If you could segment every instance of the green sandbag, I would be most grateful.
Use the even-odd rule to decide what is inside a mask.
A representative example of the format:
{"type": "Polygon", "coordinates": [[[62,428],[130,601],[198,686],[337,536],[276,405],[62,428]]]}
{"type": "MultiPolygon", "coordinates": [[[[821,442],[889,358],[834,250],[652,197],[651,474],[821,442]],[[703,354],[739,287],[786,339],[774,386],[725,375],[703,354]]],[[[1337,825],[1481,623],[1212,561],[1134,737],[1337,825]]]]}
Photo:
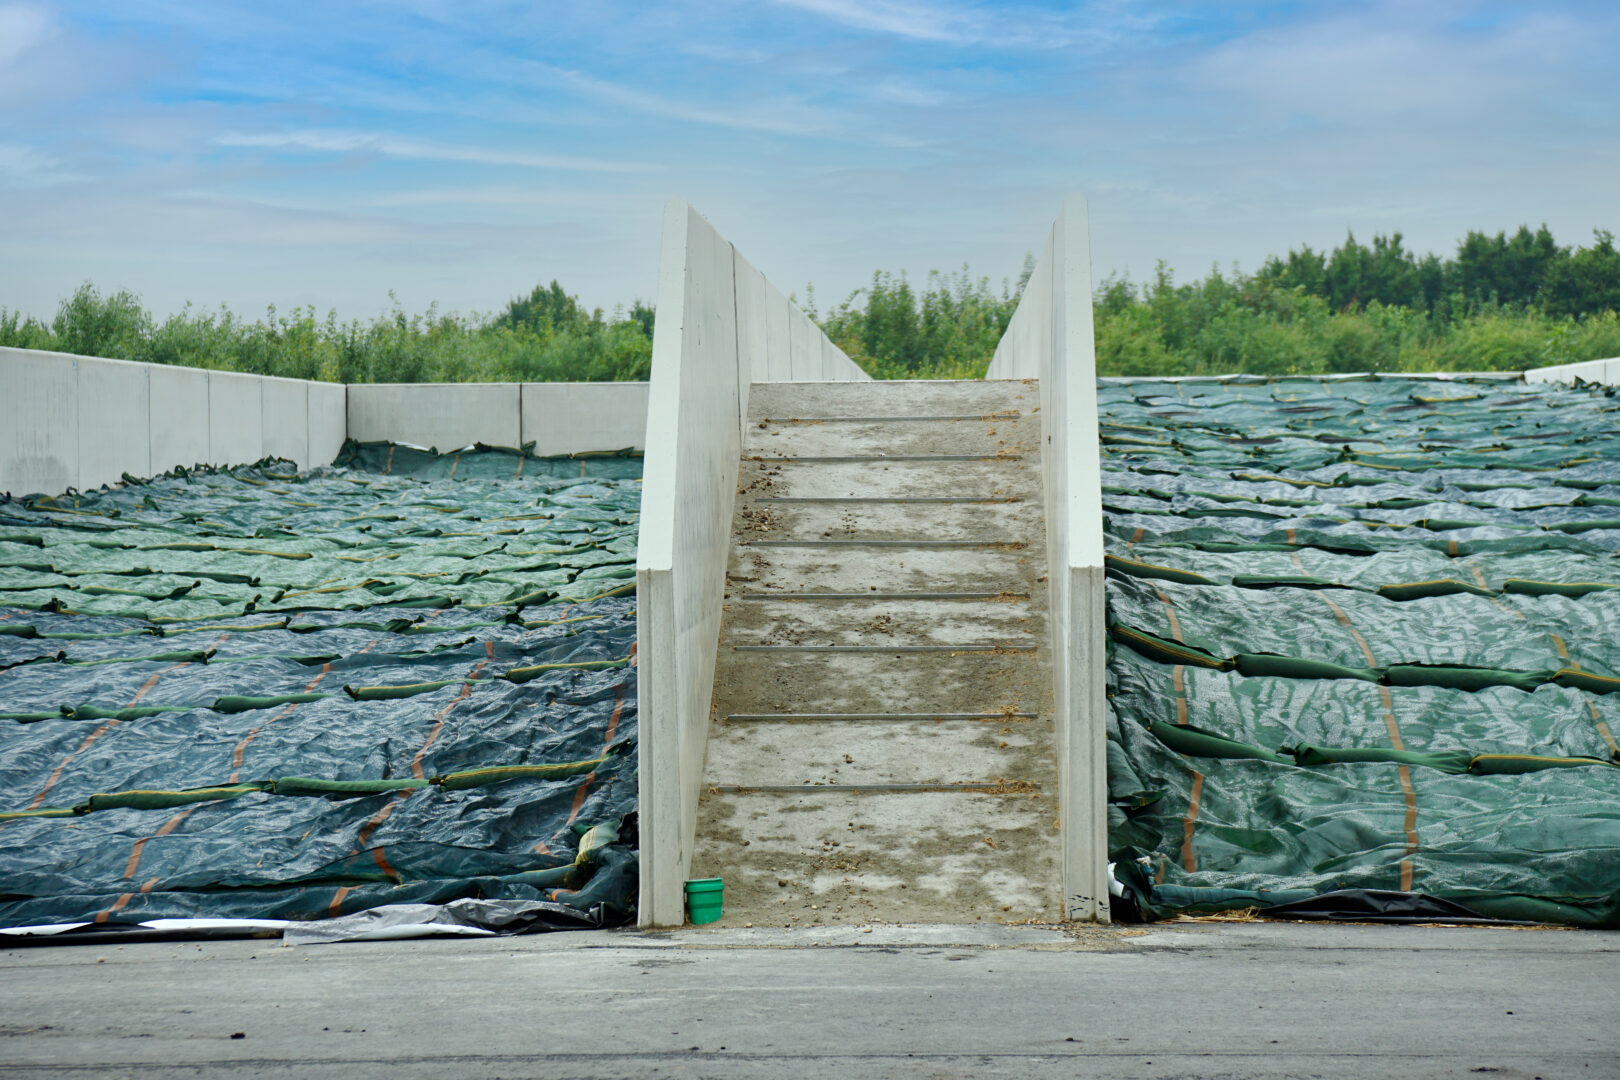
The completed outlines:
{"type": "Polygon", "coordinates": [[[1336,589],[1349,587],[1341,583],[1311,576],[1234,575],[1231,582],[1234,586],[1256,589],[1283,588],[1336,589]]]}
{"type": "Polygon", "coordinates": [[[1468,773],[1473,756],[1466,752],[1428,753],[1400,750],[1389,747],[1344,748],[1303,745],[1282,748],[1299,766],[1314,767],[1341,764],[1388,763],[1426,767],[1452,774],[1468,773]]]}
{"type": "Polygon", "coordinates": [[[63,712],[66,717],[76,720],[115,720],[121,722],[145,718],[168,712],[180,712],[189,711],[197,706],[188,705],[164,705],[136,706],[110,709],[90,704],[84,704],[70,707],[63,707],[63,712]]]}
{"type": "Polygon", "coordinates": [[[87,800],[72,807],[76,814],[119,808],[142,809],[161,809],[232,798],[268,791],[273,787],[273,781],[265,780],[227,785],[181,790],[135,790],[91,795],[87,800]]]}
{"type": "Polygon", "coordinates": [[[1560,685],[1574,688],[1597,694],[1620,693],[1620,678],[1599,675],[1573,669],[1562,669],[1554,675],[1552,681],[1560,685]]]}
{"type": "Polygon", "coordinates": [[[551,889],[556,888],[575,889],[585,882],[585,875],[577,865],[569,864],[560,867],[500,875],[496,878],[501,882],[528,886],[539,889],[551,889]]]}
{"type": "Polygon", "coordinates": [[[559,779],[591,772],[608,760],[611,754],[597,758],[581,761],[543,765],[491,767],[464,771],[433,778],[433,783],[446,791],[458,791],[516,779],[559,779]]]}
{"type": "Polygon", "coordinates": [[[1593,757],[1560,757],[1512,754],[1481,754],[1474,757],[1470,764],[1469,771],[1478,775],[1515,775],[1553,769],[1590,767],[1595,766],[1620,768],[1616,763],[1593,757]]]}
{"type": "Polygon", "coordinates": [[[1484,596],[1494,595],[1491,591],[1472,584],[1453,579],[1433,580],[1399,584],[1386,584],[1379,587],[1377,593],[1384,598],[1397,601],[1403,601],[1462,593],[1484,596]]]}
{"type": "Polygon", "coordinates": [[[1537,596],[1546,595],[1556,595],[1574,598],[1578,598],[1593,592],[1620,589],[1620,584],[1592,582],[1550,582],[1519,579],[1509,579],[1503,582],[1503,592],[1537,596]]]}
{"type": "Polygon", "coordinates": [[[1547,528],[1566,533],[1573,534],[1598,530],[1620,530],[1620,519],[1599,519],[1595,520],[1558,523],[1548,525],[1547,528]]]}
{"type": "Polygon", "coordinates": [[[1243,653],[1233,658],[1237,672],[1245,676],[1256,677],[1266,676],[1311,679],[1352,679],[1371,682],[1379,682],[1383,673],[1373,668],[1357,668],[1320,661],[1263,653],[1243,653]]]}
{"type": "Polygon", "coordinates": [[[1149,731],[1170,749],[1188,756],[1230,759],[1250,759],[1285,765],[1296,764],[1292,758],[1220,736],[1190,725],[1180,725],[1159,721],[1149,726],[1149,731]]]}
{"type": "Polygon", "coordinates": [[[1525,672],[1491,668],[1441,665],[1407,664],[1396,664],[1386,667],[1384,681],[1391,686],[1432,686],[1469,691],[1477,691],[1492,687],[1508,687],[1530,692],[1552,679],[1554,671],[1537,671],[1525,672]]]}
{"type": "Polygon", "coordinates": [[[1107,568],[1133,577],[1164,580],[1183,584],[1216,585],[1218,581],[1193,572],[1110,555],[1106,555],[1105,560],[1107,568]]]}
{"type": "Polygon", "coordinates": [[[1164,639],[1149,633],[1119,624],[1110,624],[1109,631],[1112,638],[1127,645],[1136,651],[1158,662],[1173,665],[1188,665],[1220,670],[1230,670],[1234,663],[1229,659],[1217,658],[1205,650],[1164,639]]]}
{"type": "Polygon", "coordinates": [[[415,778],[343,781],[301,777],[281,777],[272,782],[275,795],[306,797],[334,796],[341,797],[360,797],[403,790],[417,790],[430,786],[430,780],[415,778]]]}
{"type": "Polygon", "coordinates": [[[321,700],[334,696],[333,694],[313,692],[263,696],[229,695],[215,699],[211,707],[213,711],[228,714],[232,714],[284,705],[308,703],[321,700]]]}
{"type": "Polygon", "coordinates": [[[37,629],[33,625],[23,624],[0,623],[0,636],[9,636],[25,638],[34,638],[39,636],[37,629]]]}
{"type": "Polygon", "coordinates": [[[423,683],[394,686],[360,687],[345,685],[342,690],[355,700],[360,701],[391,700],[401,699],[435,691],[448,686],[491,681],[486,679],[458,678],[423,683]]]}
{"type": "Polygon", "coordinates": [[[629,657],[612,660],[543,664],[511,669],[504,673],[503,678],[515,683],[525,683],[549,671],[558,670],[604,670],[628,665],[629,657]]]}
{"type": "Polygon", "coordinates": [[[76,666],[93,666],[118,663],[153,662],[172,663],[207,663],[213,653],[212,649],[173,652],[82,661],[68,660],[76,666]]]}

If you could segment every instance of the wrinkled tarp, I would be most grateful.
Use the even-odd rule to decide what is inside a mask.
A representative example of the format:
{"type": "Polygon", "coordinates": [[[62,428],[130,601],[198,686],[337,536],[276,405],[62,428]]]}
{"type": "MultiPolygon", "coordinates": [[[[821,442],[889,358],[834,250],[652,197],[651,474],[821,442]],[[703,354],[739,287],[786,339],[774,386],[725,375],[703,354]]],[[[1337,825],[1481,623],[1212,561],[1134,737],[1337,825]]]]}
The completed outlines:
{"type": "Polygon", "coordinates": [[[1620,641],[1620,402],[1602,389],[1458,381],[1285,379],[1242,384],[1123,382],[1101,388],[1105,525],[1108,544],[1110,847],[1141,913],[1154,918],[1180,911],[1333,909],[1329,896],[1425,895],[1483,918],[1620,926],[1620,641]]]}
{"type": "Polygon", "coordinates": [[[409,456],[388,475],[349,466],[297,473],[284,461],[226,470],[185,470],[92,493],[23,497],[0,503],[0,793],[0,896],[0,926],[76,921],[98,924],[201,916],[278,919],[325,918],[390,903],[446,904],[465,897],[566,905],[597,926],[626,919],[634,899],[635,718],[633,569],[639,482],[534,471],[511,475],[512,454],[462,452],[454,481],[400,474],[449,472],[409,456]]]}

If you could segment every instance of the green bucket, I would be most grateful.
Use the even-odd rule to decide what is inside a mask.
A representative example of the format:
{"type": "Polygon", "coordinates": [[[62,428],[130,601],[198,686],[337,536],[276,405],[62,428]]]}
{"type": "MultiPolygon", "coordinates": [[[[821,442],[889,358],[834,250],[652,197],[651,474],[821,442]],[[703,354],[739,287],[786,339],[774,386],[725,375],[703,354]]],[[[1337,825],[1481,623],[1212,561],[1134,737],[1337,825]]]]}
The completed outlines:
{"type": "Polygon", "coordinates": [[[696,926],[716,921],[721,917],[723,909],[723,880],[719,878],[686,880],[685,888],[688,921],[696,926]]]}

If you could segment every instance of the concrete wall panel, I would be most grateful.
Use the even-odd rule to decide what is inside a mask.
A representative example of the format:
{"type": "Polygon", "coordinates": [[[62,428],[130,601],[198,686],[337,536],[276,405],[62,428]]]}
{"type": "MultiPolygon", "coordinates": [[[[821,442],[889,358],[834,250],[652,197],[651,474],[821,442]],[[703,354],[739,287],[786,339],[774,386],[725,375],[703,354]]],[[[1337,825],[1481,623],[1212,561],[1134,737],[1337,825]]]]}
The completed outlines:
{"type": "Polygon", "coordinates": [[[739,346],[739,359],[745,382],[767,381],[770,377],[769,293],[771,289],[763,274],[738,253],[735,258],[735,280],[739,346]]]}
{"type": "Polygon", "coordinates": [[[335,460],[344,443],[347,432],[347,387],[341,384],[321,382],[309,382],[308,387],[309,467],[329,465],[335,460]]]}
{"type": "Polygon", "coordinates": [[[358,384],[348,387],[348,436],[361,441],[385,440],[403,442],[448,452],[477,443],[511,447],[519,446],[522,438],[520,383],[455,384],[358,384]]]}
{"type": "Polygon", "coordinates": [[[117,360],[79,358],[75,361],[78,414],[78,465],[75,483],[82,491],[119,482],[125,472],[143,478],[151,474],[151,450],[148,365],[117,360]]]}
{"type": "Polygon", "coordinates": [[[4,401],[9,419],[0,429],[0,489],[15,494],[41,493],[56,494],[78,483],[79,432],[75,357],[63,354],[0,347],[0,401],[4,401]]]}
{"type": "Polygon", "coordinates": [[[1106,622],[1098,426],[1087,212],[1083,197],[1071,196],[1065,203],[988,371],[987,378],[1039,378],[1043,436],[1043,500],[1045,504],[1055,720],[1059,746],[1061,855],[1065,918],[1110,921],[1110,903],[1106,873],[1106,622]]]}
{"type": "Polygon", "coordinates": [[[767,282],[766,306],[767,312],[767,381],[791,381],[793,377],[791,359],[791,330],[793,306],[784,294],[767,282]]]}
{"type": "Polygon", "coordinates": [[[261,408],[264,455],[292,460],[302,469],[311,466],[309,431],[309,385],[308,381],[268,377],[261,380],[261,408]]]}
{"type": "Polygon", "coordinates": [[[1613,358],[1550,366],[1526,370],[1522,375],[1526,383],[1556,382],[1572,385],[1577,380],[1605,385],[1620,385],[1620,358],[1613,358]]]}
{"type": "Polygon", "coordinates": [[[642,829],[639,918],[643,925],[677,925],[684,921],[683,882],[689,870],[704,763],[733,504],[749,383],[781,370],[812,379],[830,366],[847,378],[865,377],[840,352],[830,365],[818,329],[771,286],[704,219],[678,198],[666,207],[645,441],[646,452],[637,564],[639,774],[642,829]]]}
{"type": "Polygon", "coordinates": [[[817,331],[808,318],[797,307],[790,307],[789,320],[790,360],[791,380],[796,381],[807,381],[818,380],[820,376],[820,345],[816,338],[817,331]]]}
{"type": "Polygon", "coordinates": [[[148,379],[150,410],[150,472],[155,475],[179,466],[188,467],[210,461],[209,371],[200,369],[167,365],[148,365],[148,379]]]}
{"type": "Polygon", "coordinates": [[[607,450],[642,449],[645,441],[649,384],[642,382],[613,382],[605,383],[530,383],[521,385],[521,442],[534,442],[534,453],[543,456],[607,450]]]}
{"type": "MultiPolygon", "coordinates": [[[[644,447],[649,388],[647,383],[529,384],[527,392],[518,384],[341,385],[0,347],[0,391],[14,418],[0,435],[0,491],[50,493],[117,482],[124,473],[145,477],[180,466],[247,464],[271,455],[295,461],[302,469],[332,463],[348,435],[365,440],[386,439],[451,450],[476,442],[510,446],[533,440],[540,454],[559,454],[644,447]]],[[[731,324],[708,332],[737,339],[731,324]]],[[[749,268],[767,296],[773,288],[749,268]]]]}
{"type": "Polygon", "coordinates": [[[256,376],[230,372],[213,371],[209,373],[209,463],[221,466],[251,464],[264,456],[262,379],[256,376]]]}

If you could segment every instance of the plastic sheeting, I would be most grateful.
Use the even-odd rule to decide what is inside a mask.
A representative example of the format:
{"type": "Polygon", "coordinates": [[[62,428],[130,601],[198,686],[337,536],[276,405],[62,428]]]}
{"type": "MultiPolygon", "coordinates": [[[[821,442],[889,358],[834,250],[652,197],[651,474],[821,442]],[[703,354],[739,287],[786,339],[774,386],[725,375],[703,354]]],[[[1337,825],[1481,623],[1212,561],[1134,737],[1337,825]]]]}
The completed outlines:
{"type": "Polygon", "coordinates": [[[1463,912],[1470,917],[1620,926],[1620,643],[1620,404],[1603,390],[1461,380],[1116,383],[1101,388],[1105,525],[1109,543],[1110,845],[1131,899],[1145,916],[1248,907],[1320,914],[1348,895],[1356,912],[1463,912]]]}
{"type": "MultiPolygon", "coordinates": [[[[409,451],[380,466],[356,451],[347,466],[298,474],[281,461],[228,470],[180,471],[98,492],[0,502],[0,926],[79,921],[99,925],[197,917],[307,920],[400,903],[441,905],[472,897],[574,911],[555,925],[602,925],[628,918],[635,893],[634,550],[639,481],[577,474],[581,458],[552,469],[541,459],[488,449],[441,456],[409,451]]],[[[610,472],[640,460],[614,456],[610,472]]]]}

